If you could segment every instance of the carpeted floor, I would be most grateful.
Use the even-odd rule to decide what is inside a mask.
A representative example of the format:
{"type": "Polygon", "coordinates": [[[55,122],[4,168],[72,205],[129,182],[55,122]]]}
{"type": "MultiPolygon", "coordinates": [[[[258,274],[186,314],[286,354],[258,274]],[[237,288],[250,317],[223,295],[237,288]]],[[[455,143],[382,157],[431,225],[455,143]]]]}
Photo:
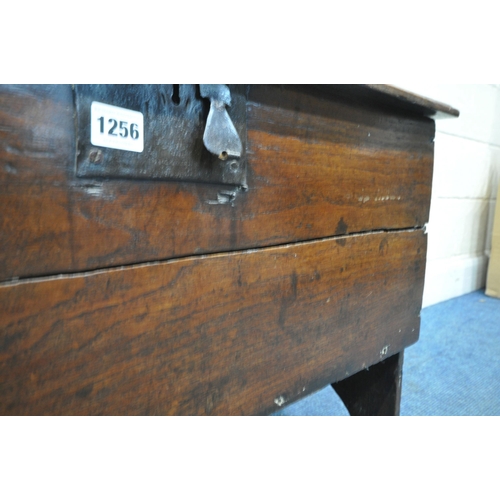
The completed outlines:
{"type": "MultiPolygon", "coordinates": [[[[423,309],[421,316],[421,331],[419,341],[405,351],[401,408],[401,415],[427,416],[482,415],[500,415],[500,300],[486,296],[481,290],[423,309]]],[[[346,408],[330,386],[275,413],[276,416],[311,416],[315,415],[344,416],[348,415],[346,408]]]]}

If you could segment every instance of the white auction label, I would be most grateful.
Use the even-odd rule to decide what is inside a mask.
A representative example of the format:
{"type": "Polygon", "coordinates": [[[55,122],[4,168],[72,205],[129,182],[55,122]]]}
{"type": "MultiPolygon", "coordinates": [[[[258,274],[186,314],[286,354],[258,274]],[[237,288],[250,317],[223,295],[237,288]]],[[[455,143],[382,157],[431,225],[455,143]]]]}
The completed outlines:
{"type": "Polygon", "coordinates": [[[143,114],[140,112],[110,105],[94,101],[91,105],[91,144],[95,146],[99,146],[116,149],[137,152],[142,152],[144,148],[144,125],[143,114]]]}

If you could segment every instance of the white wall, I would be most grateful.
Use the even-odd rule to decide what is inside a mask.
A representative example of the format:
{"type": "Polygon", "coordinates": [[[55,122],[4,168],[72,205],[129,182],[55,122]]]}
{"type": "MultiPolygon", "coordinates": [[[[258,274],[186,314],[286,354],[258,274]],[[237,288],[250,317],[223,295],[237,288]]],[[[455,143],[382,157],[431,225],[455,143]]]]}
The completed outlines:
{"type": "Polygon", "coordinates": [[[400,83],[394,85],[455,107],[460,111],[460,117],[436,120],[435,157],[430,218],[428,226],[428,254],[423,303],[425,307],[484,287],[491,242],[493,218],[500,172],[500,85],[486,84],[435,84],[400,83]]]}

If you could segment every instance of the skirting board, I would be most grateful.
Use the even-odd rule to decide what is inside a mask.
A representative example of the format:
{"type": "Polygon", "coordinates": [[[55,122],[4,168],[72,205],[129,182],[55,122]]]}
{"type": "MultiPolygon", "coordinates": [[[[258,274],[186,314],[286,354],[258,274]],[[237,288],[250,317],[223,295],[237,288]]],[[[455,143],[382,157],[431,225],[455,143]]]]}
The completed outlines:
{"type": "Polygon", "coordinates": [[[500,200],[500,187],[499,190],[499,195],[497,195],[497,200],[494,219],[494,224],[492,234],[492,245],[487,277],[486,288],[486,294],[490,296],[500,298],[500,203],[497,201],[500,200]]]}
{"type": "Polygon", "coordinates": [[[485,285],[488,262],[488,258],[484,255],[477,256],[464,256],[447,259],[440,259],[428,261],[426,265],[426,272],[422,307],[426,307],[483,288],[485,285]]]}

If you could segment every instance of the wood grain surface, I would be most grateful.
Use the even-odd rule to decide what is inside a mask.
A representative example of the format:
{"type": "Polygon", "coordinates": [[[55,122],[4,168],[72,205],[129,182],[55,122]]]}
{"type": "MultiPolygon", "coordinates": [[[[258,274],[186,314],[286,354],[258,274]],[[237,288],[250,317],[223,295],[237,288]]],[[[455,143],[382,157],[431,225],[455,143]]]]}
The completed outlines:
{"type": "Polygon", "coordinates": [[[417,340],[424,275],[427,237],[421,229],[338,237],[265,249],[177,259],[161,263],[47,279],[24,280],[0,286],[0,413],[12,415],[79,414],[210,415],[267,414],[330,383],[346,377],[403,350],[417,340]]]}
{"type": "Polygon", "coordinates": [[[32,277],[99,269],[184,256],[268,246],[373,230],[421,227],[427,222],[431,187],[434,129],[433,120],[353,98],[330,91],[326,94],[308,87],[253,86],[249,88],[248,117],[248,192],[227,193],[227,187],[180,182],[80,179],[75,176],[75,156],[74,107],[71,86],[3,85],[0,90],[0,280],[32,277]]]}

